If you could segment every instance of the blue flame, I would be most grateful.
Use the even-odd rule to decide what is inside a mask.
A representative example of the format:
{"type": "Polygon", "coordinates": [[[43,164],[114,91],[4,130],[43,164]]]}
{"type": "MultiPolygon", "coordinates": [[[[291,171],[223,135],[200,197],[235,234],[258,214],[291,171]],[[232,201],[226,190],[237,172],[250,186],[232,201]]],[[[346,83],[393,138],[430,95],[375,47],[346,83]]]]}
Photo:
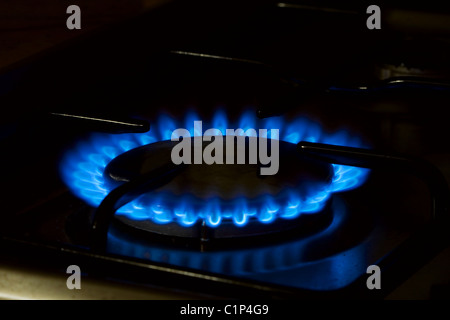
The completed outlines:
{"type": "MultiPolygon", "coordinates": [[[[187,128],[192,136],[200,136],[203,132],[194,132],[193,121],[203,121],[203,129],[216,128],[225,136],[227,129],[255,129],[258,133],[258,128],[267,129],[269,138],[278,139],[295,144],[301,141],[316,142],[341,146],[364,147],[360,138],[349,135],[348,131],[342,130],[331,134],[324,132],[319,124],[303,117],[290,121],[277,117],[265,119],[257,119],[254,112],[248,111],[244,112],[236,123],[230,123],[224,110],[218,110],[209,123],[199,118],[194,112],[189,112],[181,122],[165,114],[161,115],[157,123],[151,125],[152,130],[146,133],[108,134],[94,134],[87,140],[79,143],[65,154],[61,163],[61,175],[63,180],[74,194],[96,208],[110,191],[103,176],[104,169],[110,161],[119,155],[134,148],[159,141],[170,140],[172,132],[181,127],[187,128]],[[279,129],[279,137],[270,137],[270,129],[279,129]]],[[[210,227],[216,227],[225,219],[233,221],[235,225],[242,227],[253,217],[258,219],[262,223],[272,223],[276,218],[293,219],[302,214],[311,214],[321,210],[332,193],[351,190],[363,184],[367,180],[369,169],[333,164],[334,173],[330,184],[317,190],[315,194],[306,196],[297,194],[292,190],[285,203],[277,203],[273,197],[266,196],[261,206],[251,206],[245,199],[237,198],[232,207],[223,205],[219,199],[210,201],[199,208],[192,205],[192,199],[187,195],[168,206],[164,197],[150,194],[140,197],[117,210],[117,214],[124,215],[133,220],[150,220],[156,223],[163,224],[174,221],[187,228],[200,220],[205,221],[210,227]]]]}

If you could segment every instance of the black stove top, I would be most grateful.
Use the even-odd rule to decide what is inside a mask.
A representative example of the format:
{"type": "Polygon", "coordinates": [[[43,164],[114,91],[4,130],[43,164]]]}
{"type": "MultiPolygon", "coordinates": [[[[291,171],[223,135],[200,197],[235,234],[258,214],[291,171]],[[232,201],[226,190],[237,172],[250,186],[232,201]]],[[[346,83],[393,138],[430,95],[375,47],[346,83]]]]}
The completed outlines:
{"type": "Polygon", "coordinates": [[[79,265],[86,277],[213,298],[267,297],[272,298],[385,298],[448,246],[449,211],[448,168],[450,153],[445,113],[450,97],[446,24],[424,33],[409,28],[393,17],[416,9],[381,5],[384,21],[381,30],[368,30],[364,6],[349,3],[340,7],[297,2],[214,3],[175,1],[128,21],[90,35],[5,72],[3,78],[11,88],[1,95],[4,116],[1,121],[2,187],[1,261],[64,274],[69,265],[79,265]],[[261,136],[259,129],[278,129],[261,139],[258,146],[277,142],[280,157],[279,170],[275,175],[260,175],[267,163],[221,164],[174,164],[170,157],[176,142],[170,141],[175,129],[185,128],[194,154],[204,132],[211,127],[214,138],[199,146],[200,154],[220,139],[230,137],[226,129],[241,128],[247,142],[234,151],[250,153],[251,137],[261,136]],[[382,289],[368,289],[369,265],[380,266],[382,289]],[[203,128],[196,127],[195,121],[202,121],[203,128]]]}

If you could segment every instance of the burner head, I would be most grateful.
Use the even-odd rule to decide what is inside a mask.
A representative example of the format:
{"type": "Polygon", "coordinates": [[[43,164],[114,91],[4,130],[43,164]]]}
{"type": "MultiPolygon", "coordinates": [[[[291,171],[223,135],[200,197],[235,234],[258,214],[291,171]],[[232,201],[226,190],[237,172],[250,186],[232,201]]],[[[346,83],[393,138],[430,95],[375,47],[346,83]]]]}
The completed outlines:
{"type": "MultiPolygon", "coordinates": [[[[239,198],[243,198],[251,202],[257,202],[259,198],[268,196],[280,199],[287,197],[289,192],[294,192],[299,195],[307,196],[330,183],[333,173],[331,165],[306,158],[296,151],[296,145],[285,141],[277,141],[279,145],[279,171],[273,175],[261,175],[259,169],[263,166],[258,159],[257,164],[249,164],[249,140],[245,139],[245,144],[240,145],[234,142],[234,164],[191,164],[170,182],[156,190],[152,192],[154,196],[165,195],[177,202],[183,196],[190,196],[194,202],[204,203],[213,199],[218,199],[223,207],[239,198]],[[237,153],[245,153],[246,157],[245,164],[237,164],[237,153]]],[[[107,182],[112,188],[120,184],[172,161],[171,157],[172,149],[179,142],[173,141],[161,141],[131,150],[115,158],[107,165],[104,175],[107,182]]],[[[191,155],[199,151],[203,154],[203,150],[212,142],[202,140],[202,136],[191,138],[191,155]]],[[[263,143],[270,146],[271,139],[259,138],[259,145],[263,143]]],[[[226,139],[223,139],[224,157],[226,153],[226,139]]]]}
{"type": "MultiPolygon", "coordinates": [[[[192,211],[201,212],[208,208],[212,211],[217,210],[221,212],[236,211],[236,203],[245,202],[245,208],[255,208],[255,212],[260,211],[268,202],[281,205],[289,203],[290,197],[293,193],[299,198],[307,198],[331,183],[333,169],[331,165],[304,157],[296,149],[296,145],[285,141],[276,141],[279,145],[279,171],[273,175],[260,175],[260,169],[263,165],[258,160],[256,164],[249,164],[250,143],[248,137],[243,144],[234,143],[234,164],[191,164],[165,185],[141,197],[141,205],[150,208],[155,201],[172,210],[182,201],[188,202],[192,211]],[[238,153],[245,153],[245,164],[236,164],[238,153]]],[[[283,219],[273,224],[264,224],[254,217],[249,220],[244,228],[235,225],[233,219],[223,219],[218,227],[206,231],[201,229],[202,219],[189,229],[173,223],[158,225],[148,220],[136,221],[118,216],[117,218],[128,225],[154,233],[189,238],[230,238],[268,234],[290,229],[300,224],[312,230],[318,229],[313,226],[319,221],[324,221],[323,217],[297,218],[293,221],[283,219]]],[[[107,166],[104,174],[106,182],[113,188],[172,161],[171,154],[178,141],[161,141],[130,150],[112,160],[107,166]]],[[[202,136],[190,138],[191,155],[200,150],[201,154],[212,141],[204,141],[202,136]]],[[[272,142],[270,138],[259,138],[258,147],[263,143],[270,146],[272,142]]],[[[226,154],[226,139],[223,139],[224,162],[226,154]]]]}

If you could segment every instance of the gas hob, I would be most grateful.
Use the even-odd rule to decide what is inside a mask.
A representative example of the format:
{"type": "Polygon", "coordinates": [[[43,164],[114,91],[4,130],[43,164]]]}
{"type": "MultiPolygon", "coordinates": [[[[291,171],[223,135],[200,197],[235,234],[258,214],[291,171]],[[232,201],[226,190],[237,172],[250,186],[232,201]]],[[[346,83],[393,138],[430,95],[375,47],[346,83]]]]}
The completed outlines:
{"type": "MultiPolygon", "coordinates": [[[[450,157],[445,112],[450,96],[446,55],[448,43],[443,35],[423,37],[393,24],[379,30],[368,30],[359,6],[341,7],[313,6],[302,3],[250,2],[237,8],[234,2],[211,5],[203,2],[180,3],[176,1],[57,49],[5,73],[4,79],[17,79],[1,97],[6,110],[1,132],[3,178],[1,240],[1,260],[7,271],[26,269],[61,278],[62,292],[77,293],[66,288],[67,268],[74,264],[82,270],[82,281],[91,281],[98,298],[123,283],[135,297],[256,298],[356,299],[386,299],[436,257],[448,251],[449,206],[448,165],[450,157]],[[381,288],[368,288],[373,265],[381,271],[381,288]]],[[[430,290],[445,289],[449,278],[430,283],[430,290]]]]}

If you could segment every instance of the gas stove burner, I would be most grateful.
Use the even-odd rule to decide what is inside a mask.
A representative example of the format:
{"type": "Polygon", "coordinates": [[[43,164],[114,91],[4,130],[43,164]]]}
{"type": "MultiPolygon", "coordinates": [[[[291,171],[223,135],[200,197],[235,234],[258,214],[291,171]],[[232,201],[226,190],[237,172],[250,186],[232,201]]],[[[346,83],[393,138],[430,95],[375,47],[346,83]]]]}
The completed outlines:
{"type": "MultiPolygon", "coordinates": [[[[296,149],[296,145],[285,141],[279,141],[279,171],[274,175],[260,176],[261,163],[249,164],[237,164],[237,154],[249,155],[250,145],[248,138],[242,144],[233,143],[235,159],[232,164],[197,164],[188,166],[165,185],[139,198],[142,207],[151,207],[157,198],[162,210],[182,213],[186,210],[184,206],[188,202],[192,212],[198,212],[200,219],[189,228],[184,228],[175,223],[160,225],[147,221],[136,221],[122,217],[118,218],[128,225],[154,233],[181,237],[211,239],[245,237],[266,234],[279,230],[288,230],[298,225],[309,230],[314,230],[314,221],[318,221],[317,215],[301,215],[293,221],[280,219],[274,223],[269,223],[273,216],[268,216],[269,222],[258,212],[267,212],[267,205],[271,204],[274,211],[292,202],[295,197],[307,199],[316,196],[317,190],[325,189],[331,182],[333,171],[332,165],[303,157],[296,149]],[[205,220],[209,221],[208,225],[221,224],[216,228],[205,228],[201,223],[205,220]],[[245,228],[239,227],[245,224],[245,228]]],[[[172,141],[161,141],[130,150],[112,160],[106,167],[104,174],[105,181],[109,188],[114,188],[139,176],[153,171],[171,161],[172,150],[178,142],[172,141]]],[[[192,137],[191,142],[191,155],[199,150],[203,152],[212,142],[202,143],[202,137],[192,137]]],[[[286,217],[293,211],[286,208],[280,213],[280,217],[286,217]]],[[[258,143],[271,145],[271,139],[261,138],[258,143]]],[[[223,147],[227,151],[227,141],[223,147]]]]}
{"type": "Polygon", "coordinates": [[[166,115],[162,115],[157,124],[152,124],[150,132],[131,134],[96,134],[67,152],[61,163],[62,177],[73,193],[96,208],[112,189],[136,175],[144,173],[162,161],[167,161],[168,152],[173,144],[170,140],[173,131],[181,127],[189,129],[192,137],[199,137],[203,132],[195,132],[192,124],[198,120],[203,120],[204,127],[215,128],[225,136],[227,128],[241,128],[245,133],[249,128],[258,129],[279,129],[279,137],[265,136],[267,140],[280,138],[280,175],[260,177],[256,174],[258,165],[188,165],[189,169],[177,177],[171,182],[157,190],[139,197],[117,210],[116,217],[136,223],[142,222],[148,225],[176,225],[180,227],[192,227],[199,224],[206,225],[211,228],[231,224],[244,230],[254,224],[271,224],[276,221],[296,219],[308,214],[317,214],[322,210],[333,193],[353,189],[363,184],[367,177],[369,170],[355,167],[314,162],[296,156],[295,147],[299,141],[319,142],[336,145],[363,147],[362,141],[357,137],[352,137],[345,129],[333,134],[325,133],[318,124],[303,117],[288,121],[282,117],[258,119],[255,112],[250,110],[243,113],[236,122],[228,122],[225,112],[218,110],[209,122],[190,111],[182,122],[166,115]]]}

